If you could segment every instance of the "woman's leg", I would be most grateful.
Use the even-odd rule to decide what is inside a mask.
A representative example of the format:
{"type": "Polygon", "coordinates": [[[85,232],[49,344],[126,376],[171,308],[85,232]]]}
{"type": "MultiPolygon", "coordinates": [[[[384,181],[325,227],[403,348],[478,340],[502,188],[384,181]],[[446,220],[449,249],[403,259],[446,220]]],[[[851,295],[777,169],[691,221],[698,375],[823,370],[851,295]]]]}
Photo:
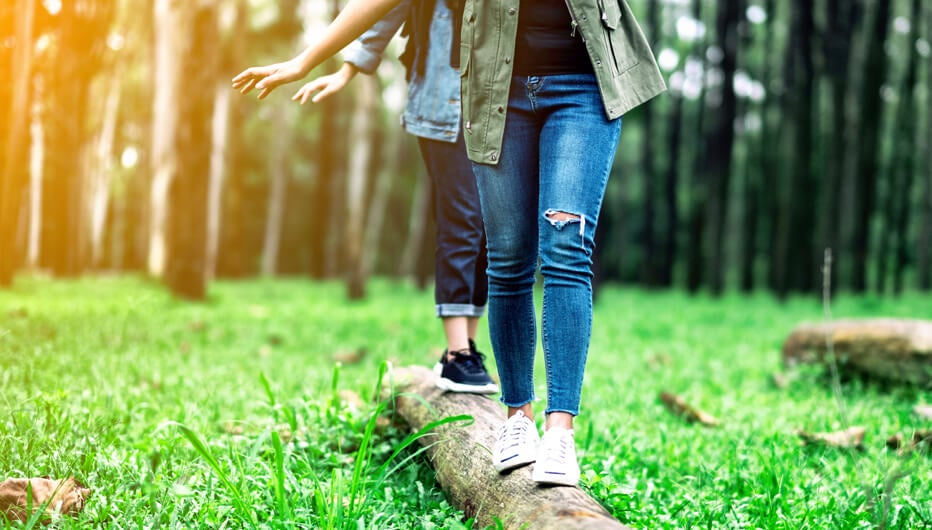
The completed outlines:
{"type": "Polygon", "coordinates": [[[547,76],[536,95],[540,111],[545,117],[540,140],[540,201],[537,220],[540,234],[541,272],[544,280],[543,343],[548,385],[548,426],[572,429],[572,417],[578,414],[584,370],[591,333],[592,315],[591,270],[595,228],[615,153],[621,126],[621,120],[607,121],[594,75],[573,75],[547,76]]]}
{"type": "Polygon", "coordinates": [[[536,324],[533,291],[538,255],[537,251],[538,141],[538,126],[525,92],[525,82],[516,76],[512,85],[501,158],[498,165],[473,164],[473,168],[478,186],[488,244],[489,320],[490,337],[502,388],[501,401],[509,407],[509,417],[521,409],[530,418],[530,404],[534,398],[533,370],[536,345],[536,324]]]}
{"type": "Polygon", "coordinates": [[[496,392],[497,388],[488,376],[481,358],[469,358],[475,351],[471,342],[475,337],[479,319],[484,314],[487,297],[487,284],[485,280],[486,255],[484,232],[475,180],[462,138],[455,144],[419,138],[419,144],[426,167],[434,185],[434,209],[436,213],[435,292],[436,313],[442,320],[447,346],[440,363],[441,383],[445,389],[457,391],[496,392]]]}

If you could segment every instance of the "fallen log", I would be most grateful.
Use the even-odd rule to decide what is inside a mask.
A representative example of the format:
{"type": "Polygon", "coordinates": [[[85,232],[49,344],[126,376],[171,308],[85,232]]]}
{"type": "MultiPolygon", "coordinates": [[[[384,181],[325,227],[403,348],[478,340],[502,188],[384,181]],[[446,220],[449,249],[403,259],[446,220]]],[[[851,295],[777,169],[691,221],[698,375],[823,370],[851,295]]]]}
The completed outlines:
{"type": "Polygon", "coordinates": [[[538,530],[598,529],[619,530],[628,528],[619,522],[596,501],[577,487],[542,487],[531,481],[531,466],[526,466],[505,474],[498,474],[491,465],[491,450],[499,427],[505,419],[504,408],[494,400],[478,395],[445,392],[435,387],[436,376],[428,368],[413,366],[394,369],[391,378],[395,410],[415,432],[432,422],[448,417],[467,414],[475,419],[470,423],[456,422],[442,425],[419,440],[425,445],[438,480],[453,505],[464,511],[468,518],[475,518],[476,526],[480,528],[500,522],[503,528],[526,528],[538,530]]]}
{"type": "Polygon", "coordinates": [[[830,361],[828,346],[830,342],[840,368],[892,381],[916,384],[922,386],[932,386],[932,321],[903,319],[861,319],[837,321],[832,323],[809,323],[798,326],[783,343],[782,356],[784,365],[790,367],[797,364],[823,364],[830,361]]]}

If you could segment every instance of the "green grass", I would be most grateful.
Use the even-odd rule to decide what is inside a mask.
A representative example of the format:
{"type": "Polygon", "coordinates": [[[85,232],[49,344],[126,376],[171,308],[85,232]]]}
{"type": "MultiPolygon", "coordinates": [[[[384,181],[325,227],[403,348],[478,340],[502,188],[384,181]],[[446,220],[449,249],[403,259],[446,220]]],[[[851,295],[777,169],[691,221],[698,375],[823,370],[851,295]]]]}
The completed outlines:
{"type": "MultiPolygon", "coordinates": [[[[128,276],[63,282],[20,277],[13,292],[0,292],[0,478],[23,476],[76,477],[95,491],[81,516],[52,523],[60,528],[471,528],[445,498],[415,440],[373,400],[385,363],[430,365],[436,360],[442,337],[430,293],[384,280],[373,281],[367,301],[347,302],[341,284],[314,284],[301,280],[219,282],[211,286],[208,303],[172,301],[161,286],[128,276]],[[365,350],[362,361],[337,368],[334,355],[365,350]]],[[[771,374],[780,370],[779,351],[783,339],[798,321],[823,319],[820,301],[797,298],[781,304],[766,296],[711,298],[607,288],[599,296],[577,436],[585,488],[623,522],[638,528],[932,528],[932,462],[927,454],[901,458],[883,447],[887,436],[931,426],[911,412],[915,403],[932,402],[932,391],[852,381],[842,386],[843,417],[830,384],[816,371],[804,371],[782,390],[771,383],[771,374]],[[848,424],[868,427],[864,453],[801,446],[793,431],[833,431],[848,424]],[[724,421],[717,430],[692,426],[666,412],[656,396],[662,390],[673,392],[724,421]]],[[[932,318],[932,297],[913,294],[897,299],[840,297],[832,305],[833,317],[888,316],[932,318]]],[[[538,396],[545,396],[542,362],[538,362],[538,396]]],[[[479,348],[489,351],[488,338],[482,335],[479,348]]]]}

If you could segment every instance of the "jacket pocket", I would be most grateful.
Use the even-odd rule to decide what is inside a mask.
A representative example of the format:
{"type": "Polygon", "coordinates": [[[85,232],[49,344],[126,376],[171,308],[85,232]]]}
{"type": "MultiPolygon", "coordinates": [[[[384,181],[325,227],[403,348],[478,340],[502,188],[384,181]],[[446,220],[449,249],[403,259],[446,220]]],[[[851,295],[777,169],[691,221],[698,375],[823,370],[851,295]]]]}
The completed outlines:
{"type": "Polygon", "coordinates": [[[600,18],[602,23],[603,35],[607,50],[611,57],[614,67],[614,75],[620,75],[638,64],[638,58],[622,20],[622,11],[618,0],[598,0],[600,18]]]}

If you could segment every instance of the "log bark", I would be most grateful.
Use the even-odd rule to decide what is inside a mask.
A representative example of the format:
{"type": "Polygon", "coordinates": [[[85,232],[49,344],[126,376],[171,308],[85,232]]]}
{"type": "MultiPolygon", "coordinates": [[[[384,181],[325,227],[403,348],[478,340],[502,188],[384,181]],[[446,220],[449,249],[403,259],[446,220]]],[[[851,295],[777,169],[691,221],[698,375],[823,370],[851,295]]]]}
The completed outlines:
{"type": "Polygon", "coordinates": [[[451,416],[467,414],[475,418],[471,424],[454,423],[443,425],[419,440],[425,445],[438,480],[454,505],[465,512],[466,517],[475,518],[476,527],[486,527],[500,521],[503,528],[533,528],[537,530],[600,529],[627,529],[597,502],[580,489],[573,487],[542,487],[531,481],[531,466],[526,466],[505,474],[498,474],[491,465],[490,454],[498,428],[505,419],[504,410],[498,403],[486,397],[470,394],[447,393],[435,387],[435,375],[427,368],[414,366],[395,369],[392,375],[395,409],[415,431],[436,420],[451,416]]]}
{"type": "Polygon", "coordinates": [[[837,321],[833,323],[813,324],[803,324],[797,327],[786,340],[783,346],[782,356],[785,367],[802,363],[821,364],[829,361],[828,346],[830,341],[839,366],[857,372],[887,380],[917,384],[923,386],[932,386],[932,321],[901,319],[865,319],[837,321]]]}

